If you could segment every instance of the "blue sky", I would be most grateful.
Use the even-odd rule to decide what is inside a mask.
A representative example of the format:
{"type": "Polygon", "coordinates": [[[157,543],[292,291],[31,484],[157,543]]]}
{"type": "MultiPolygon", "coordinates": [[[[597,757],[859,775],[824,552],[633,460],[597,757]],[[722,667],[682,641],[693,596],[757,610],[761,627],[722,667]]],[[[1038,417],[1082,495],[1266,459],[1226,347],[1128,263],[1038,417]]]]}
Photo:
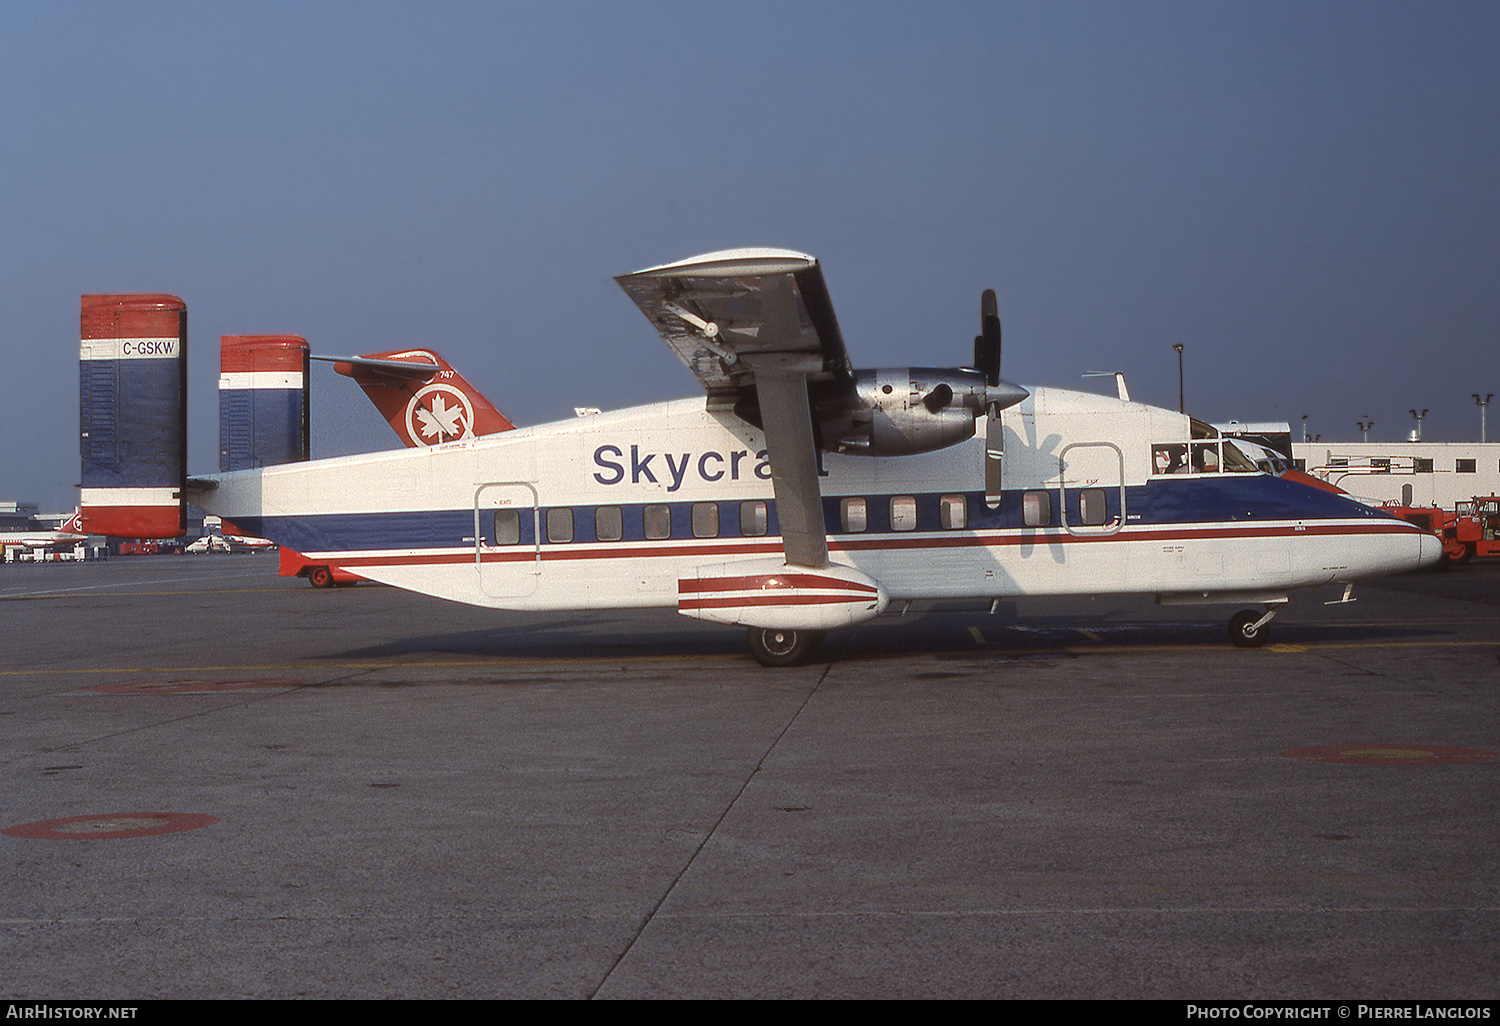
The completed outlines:
{"type": "MultiPolygon", "coordinates": [[[[0,5],[0,277],[5,309],[0,495],[59,509],[76,501],[78,295],[99,292],[172,292],[189,304],[192,471],[216,470],[218,336],[223,334],[300,333],[322,354],[426,345],[441,352],[518,424],[561,419],[577,404],[612,408],[695,394],[699,388],[611,279],[618,274],[713,249],[763,244],[818,256],[856,366],[959,365],[970,358],[981,289],[996,288],[1005,326],[1005,377],[1024,383],[1103,389],[1087,370],[1124,370],[1135,399],[1176,407],[1176,342],[1185,345],[1187,407],[1202,419],[1289,420],[1331,439],[1357,439],[1356,420],[1374,419],[1372,438],[1405,438],[1412,408],[1428,408],[1427,439],[1477,439],[1475,392],[1500,392],[1500,11],[1494,2],[944,2],[294,3],[20,3],[0,5]]],[[[315,367],[314,455],[393,447],[397,440],[351,383],[315,367]]]]}

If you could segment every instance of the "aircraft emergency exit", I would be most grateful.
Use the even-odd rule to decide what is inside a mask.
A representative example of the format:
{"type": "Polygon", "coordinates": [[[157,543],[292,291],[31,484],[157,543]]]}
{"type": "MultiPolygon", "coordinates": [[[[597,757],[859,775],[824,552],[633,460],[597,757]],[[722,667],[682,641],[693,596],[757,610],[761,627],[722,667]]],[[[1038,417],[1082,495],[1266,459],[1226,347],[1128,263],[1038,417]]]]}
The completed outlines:
{"type": "Polygon", "coordinates": [[[706,390],[703,396],[402,450],[233,471],[186,481],[186,495],[246,534],[260,536],[381,583],[480,606],[538,611],[672,606],[684,615],[746,627],[751,654],[767,666],[801,663],[828,630],[869,621],[896,603],[1041,595],[1150,594],[1163,602],[1249,605],[1229,622],[1235,645],[1259,645],[1290,591],[1418,568],[1440,557],[1436,538],[1367,506],[1265,472],[1214,429],[1182,414],[1110,396],[1012,384],[1001,379],[1001,330],[994,294],[984,293],[972,367],[856,370],[851,366],[817,260],[785,249],[746,249],[714,253],[621,276],[617,281],[706,390]]]}

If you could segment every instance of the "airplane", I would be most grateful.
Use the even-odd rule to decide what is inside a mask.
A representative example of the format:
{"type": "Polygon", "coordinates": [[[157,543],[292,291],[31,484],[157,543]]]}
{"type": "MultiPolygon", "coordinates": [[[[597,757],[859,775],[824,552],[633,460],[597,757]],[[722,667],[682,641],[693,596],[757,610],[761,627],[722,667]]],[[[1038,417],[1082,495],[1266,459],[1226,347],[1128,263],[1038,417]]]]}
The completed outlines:
{"type": "Polygon", "coordinates": [[[21,548],[36,551],[70,548],[86,541],[88,535],[80,530],[82,515],[80,509],[60,524],[57,530],[48,530],[31,517],[4,517],[9,523],[0,528],[0,549],[21,548]]]}
{"type": "Polygon", "coordinates": [[[184,553],[242,553],[266,551],[275,547],[274,543],[266,539],[229,534],[231,535],[203,535],[183,549],[184,553]]]}
{"type": "MultiPolygon", "coordinates": [[[[767,667],[806,662],[826,632],[929,600],[1000,600],[1019,596],[1145,594],[1164,604],[1248,605],[1229,620],[1229,638],[1243,648],[1264,643],[1268,624],[1296,589],[1343,583],[1348,602],[1354,581],[1434,563],[1441,545],[1414,526],[1337,495],[1264,473],[1210,426],[1181,413],[1104,395],[1007,383],[1001,377],[1001,329],[994,292],[984,293],[972,367],[855,370],[849,361],[818,260],[783,248],[720,251],[620,276],[617,281],[706,390],[704,395],[417,448],[238,470],[184,481],[184,495],[235,527],[398,588],[479,606],[538,611],[664,606],[688,616],[745,628],[750,655],[767,667]]],[[[110,519],[158,514],[152,497],[117,481],[118,498],[98,487],[92,497],[110,519]]]]}

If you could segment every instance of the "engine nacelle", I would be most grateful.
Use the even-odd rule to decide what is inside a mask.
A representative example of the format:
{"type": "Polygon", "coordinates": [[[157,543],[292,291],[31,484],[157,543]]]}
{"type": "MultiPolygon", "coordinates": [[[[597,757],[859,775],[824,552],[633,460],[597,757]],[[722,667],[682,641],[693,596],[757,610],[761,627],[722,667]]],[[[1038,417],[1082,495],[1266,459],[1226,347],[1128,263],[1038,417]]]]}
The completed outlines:
{"type": "Polygon", "coordinates": [[[823,445],[837,452],[881,456],[914,454],[932,451],[966,441],[975,434],[976,418],[984,412],[988,394],[984,376],[975,370],[947,368],[899,368],[855,371],[856,405],[851,409],[817,410],[823,445]]]}

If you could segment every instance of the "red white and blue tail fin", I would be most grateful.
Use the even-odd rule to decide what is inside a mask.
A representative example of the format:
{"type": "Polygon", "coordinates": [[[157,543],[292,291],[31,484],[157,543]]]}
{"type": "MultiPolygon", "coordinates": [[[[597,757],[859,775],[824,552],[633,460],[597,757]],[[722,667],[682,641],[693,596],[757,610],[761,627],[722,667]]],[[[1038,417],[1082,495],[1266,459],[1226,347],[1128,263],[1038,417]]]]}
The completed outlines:
{"type": "Polygon", "coordinates": [[[186,530],[186,311],[185,302],[173,295],[85,295],[81,303],[80,388],[81,525],[87,533],[130,538],[168,538],[181,536],[186,530]]]}
{"type": "Polygon", "coordinates": [[[232,471],[308,460],[309,456],[309,346],[302,337],[286,335],[221,336],[220,411],[220,471],[232,471]]]}

